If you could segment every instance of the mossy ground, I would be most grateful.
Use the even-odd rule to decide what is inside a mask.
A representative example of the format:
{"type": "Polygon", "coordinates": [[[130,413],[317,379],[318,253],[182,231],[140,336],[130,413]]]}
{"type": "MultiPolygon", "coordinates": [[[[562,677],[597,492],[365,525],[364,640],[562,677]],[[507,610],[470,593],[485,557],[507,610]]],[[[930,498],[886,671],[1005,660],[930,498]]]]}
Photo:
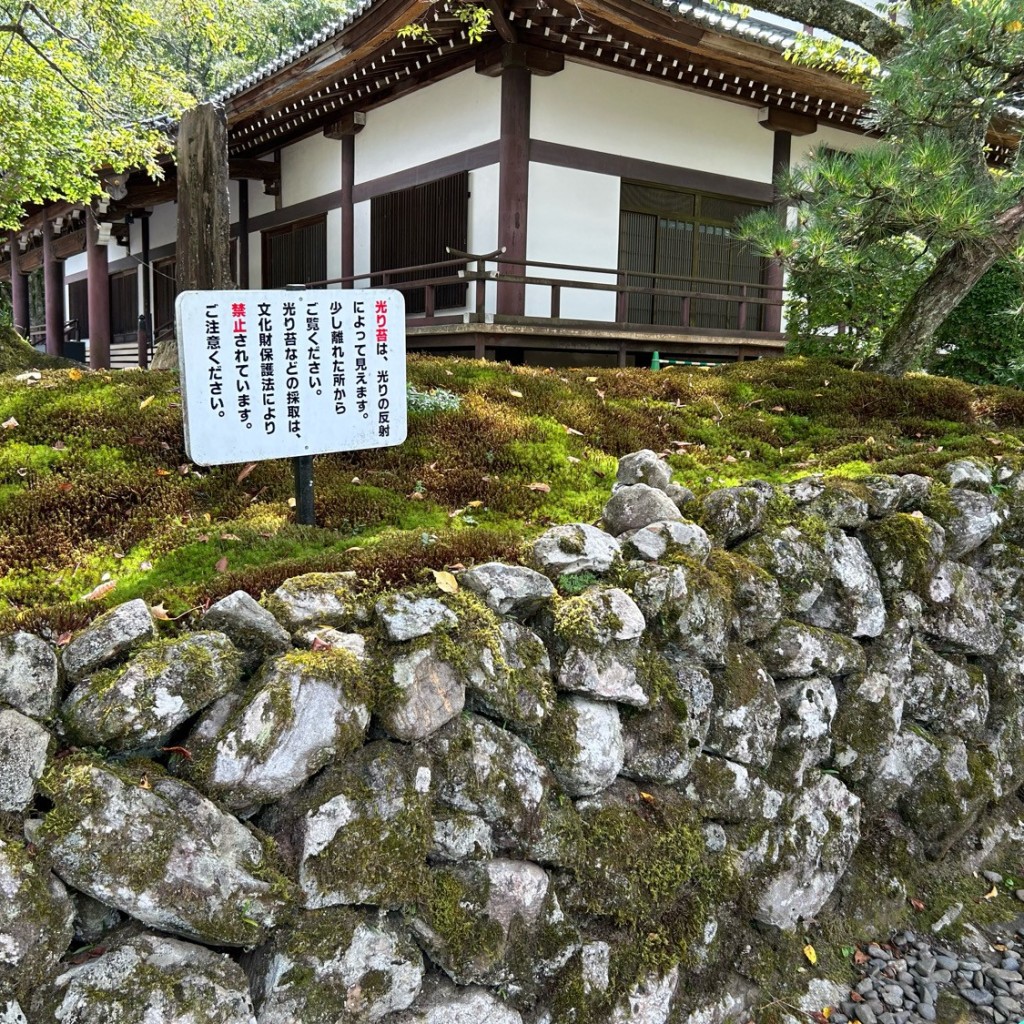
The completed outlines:
{"type": "Polygon", "coordinates": [[[207,469],[191,465],[184,450],[176,375],[44,369],[38,382],[0,376],[0,422],[17,421],[0,435],[0,633],[17,625],[61,631],[78,626],[105,606],[140,596],[177,614],[241,587],[256,595],[301,572],[349,570],[384,583],[414,582],[425,568],[515,556],[521,541],[553,523],[597,520],[611,487],[617,457],[643,447],[668,452],[677,480],[699,491],[752,479],[784,480],[816,471],[850,477],[883,471],[930,471],[961,455],[1014,457],[1024,449],[1024,395],[1011,389],[979,388],[940,378],[890,380],[810,360],[772,360],[704,370],[550,370],[464,360],[412,357],[409,378],[421,390],[444,387],[461,397],[460,410],[412,415],[408,441],[396,448],[318,457],[315,530],[293,524],[291,467],[284,461],[262,462],[240,481],[241,465],[207,469]],[[108,575],[116,585],[98,601],[82,601],[108,575]]]}

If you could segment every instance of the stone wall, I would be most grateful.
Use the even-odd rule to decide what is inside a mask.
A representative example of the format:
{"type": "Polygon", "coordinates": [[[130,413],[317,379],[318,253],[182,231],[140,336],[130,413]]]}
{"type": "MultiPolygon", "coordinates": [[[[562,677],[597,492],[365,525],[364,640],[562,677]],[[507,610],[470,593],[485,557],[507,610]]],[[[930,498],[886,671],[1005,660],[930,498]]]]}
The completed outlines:
{"type": "Polygon", "coordinates": [[[24,633],[0,639],[0,1022],[173,1021],[432,1024],[696,1024],[768,1014],[786,988],[844,974],[842,943],[877,938],[899,923],[955,923],[966,873],[1016,856],[1024,750],[1024,477],[1008,466],[953,461],[940,481],[913,475],[845,481],[809,477],[779,488],[757,483],[692,496],[652,451],[624,457],[601,525],[556,525],[533,542],[520,564],[455,567],[403,592],[381,592],[344,574],[295,577],[259,603],[240,591],[214,605],[188,630],[154,618],[142,600],[119,606],[61,645],[24,633]],[[814,969],[801,951],[808,940],[819,950],[814,969]]]}

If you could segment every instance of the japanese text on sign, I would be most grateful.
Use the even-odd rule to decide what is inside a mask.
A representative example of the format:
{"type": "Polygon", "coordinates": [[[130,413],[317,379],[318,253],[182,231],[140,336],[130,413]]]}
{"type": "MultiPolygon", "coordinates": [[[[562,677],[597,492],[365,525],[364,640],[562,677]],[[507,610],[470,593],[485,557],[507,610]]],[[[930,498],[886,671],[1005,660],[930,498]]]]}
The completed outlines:
{"type": "Polygon", "coordinates": [[[406,437],[406,378],[404,297],[394,290],[319,291],[278,291],[185,292],[177,300],[178,347],[184,402],[186,445],[191,460],[204,466],[389,446],[401,443],[406,437]]]}

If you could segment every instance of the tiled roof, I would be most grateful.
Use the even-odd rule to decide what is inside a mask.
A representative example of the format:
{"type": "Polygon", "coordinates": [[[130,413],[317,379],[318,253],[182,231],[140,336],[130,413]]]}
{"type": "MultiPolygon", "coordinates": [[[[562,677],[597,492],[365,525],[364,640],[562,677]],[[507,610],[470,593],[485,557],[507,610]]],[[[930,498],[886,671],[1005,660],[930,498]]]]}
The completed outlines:
{"type": "Polygon", "coordinates": [[[350,26],[372,6],[375,0],[359,0],[345,15],[325,26],[312,36],[285,52],[279,57],[254,71],[237,82],[225,88],[213,97],[214,102],[223,102],[241,93],[280,70],[326,41],[339,34],[350,26]]]}
{"type": "MultiPolygon", "coordinates": [[[[730,14],[708,4],[673,0],[650,0],[653,6],[675,11],[691,22],[715,32],[734,36],[782,51],[792,45],[799,27],[794,22],[792,28],[773,24],[759,19],[756,15],[745,17],[730,14]]],[[[213,97],[213,101],[224,102],[238,95],[277,72],[349,27],[374,4],[377,0],[360,0],[344,16],[328,24],[312,36],[230,86],[226,87],[213,97]]]]}

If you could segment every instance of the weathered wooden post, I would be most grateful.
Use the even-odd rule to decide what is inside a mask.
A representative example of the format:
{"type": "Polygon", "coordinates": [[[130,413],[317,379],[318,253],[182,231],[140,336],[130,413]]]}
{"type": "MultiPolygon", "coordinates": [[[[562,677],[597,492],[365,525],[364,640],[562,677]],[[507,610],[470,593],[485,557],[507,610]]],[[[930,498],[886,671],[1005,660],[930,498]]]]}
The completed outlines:
{"type": "MultiPolygon", "coordinates": [[[[226,118],[222,106],[206,102],[183,114],[179,128],[176,157],[177,171],[177,278],[179,291],[230,289],[233,284],[230,265],[230,229],[229,180],[226,118]]],[[[173,338],[160,344],[152,363],[152,369],[173,369],[178,367],[177,341],[173,338]]]]}

